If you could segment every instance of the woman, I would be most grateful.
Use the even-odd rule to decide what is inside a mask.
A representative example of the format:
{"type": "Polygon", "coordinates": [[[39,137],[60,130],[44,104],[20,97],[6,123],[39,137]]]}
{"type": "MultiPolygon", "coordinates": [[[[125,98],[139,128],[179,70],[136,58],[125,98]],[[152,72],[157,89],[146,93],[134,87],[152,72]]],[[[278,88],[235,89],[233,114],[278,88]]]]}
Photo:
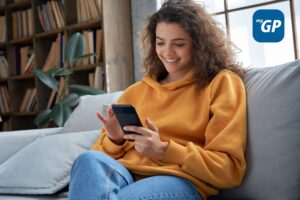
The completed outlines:
{"type": "Polygon", "coordinates": [[[70,199],[173,199],[205,199],[209,196],[217,194],[219,189],[232,187],[241,183],[246,167],[244,156],[246,137],[246,102],[245,91],[241,78],[243,71],[235,62],[230,43],[226,41],[223,33],[210,15],[199,5],[189,0],[180,1],[168,0],[162,5],[161,9],[149,18],[143,31],[141,43],[144,59],[145,75],[142,80],[125,90],[118,103],[134,105],[143,123],[143,127],[127,126],[123,128],[140,134],[124,134],[111,108],[107,109],[107,118],[98,113],[97,114],[104,127],[98,140],[91,149],[95,151],[89,151],[78,157],[72,168],[70,186],[70,199]]]}

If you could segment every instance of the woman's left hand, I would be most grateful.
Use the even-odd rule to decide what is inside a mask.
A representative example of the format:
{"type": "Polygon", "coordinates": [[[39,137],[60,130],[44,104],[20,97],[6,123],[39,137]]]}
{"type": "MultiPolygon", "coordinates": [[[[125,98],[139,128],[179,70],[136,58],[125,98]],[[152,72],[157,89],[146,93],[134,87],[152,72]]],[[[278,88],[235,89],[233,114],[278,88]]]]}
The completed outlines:
{"type": "Polygon", "coordinates": [[[129,139],[134,140],[135,144],[135,150],[145,156],[156,159],[161,160],[162,160],[166,150],[168,143],[166,142],[162,142],[160,139],[159,134],[159,130],[151,120],[147,118],[145,121],[148,128],[141,127],[135,126],[126,126],[125,125],[124,130],[139,133],[140,134],[126,134],[124,135],[124,139],[129,139]]]}

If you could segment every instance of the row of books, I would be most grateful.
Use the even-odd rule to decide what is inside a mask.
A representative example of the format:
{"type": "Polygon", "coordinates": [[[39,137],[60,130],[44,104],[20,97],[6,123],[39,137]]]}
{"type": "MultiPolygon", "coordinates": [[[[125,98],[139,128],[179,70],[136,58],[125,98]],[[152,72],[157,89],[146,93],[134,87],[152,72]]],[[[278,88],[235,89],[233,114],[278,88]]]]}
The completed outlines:
{"type": "Polygon", "coordinates": [[[9,97],[7,85],[3,84],[5,85],[1,85],[0,88],[0,113],[8,113],[9,111],[9,97]]]}
{"type": "Polygon", "coordinates": [[[61,28],[65,26],[64,6],[64,1],[58,0],[54,0],[50,1],[47,1],[47,3],[37,6],[38,14],[41,25],[44,31],[49,31],[54,29],[61,28]]]}
{"type": "Polygon", "coordinates": [[[97,30],[83,31],[83,35],[85,40],[85,47],[84,54],[87,54],[96,53],[96,56],[92,56],[85,58],[80,62],[77,63],[77,65],[83,65],[83,66],[96,63],[102,61],[102,29],[95,29],[97,30]]]}
{"type": "Polygon", "coordinates": [[[21,102],[19,110],[21,112],[33,112],[37,110],[37,105],[36,90],[37,92],[36,88],[27,88],[21,102]]]}
{"type": "MultiPolygon", "coordinates": [[[[96,53],[97,56],[92,56],[82,59],[84,60],[79,61],[74,65],[77,66],[84,66],[102,61],[102,32],[101,28],[96,30],[87,31],[83,31],[83,33],[85,41],[85,47],[84,54],[87,54],[96,53]]],[[[59,33],[55,41],[52,42],[49,52],[42,68],[44,70],[42,71],[47,71],[53,68],[54,67],[62,67],[65,65],[64,54],[65,45],[66,37],[63,33],[59,33]]]]}
{"type": "Polygon", "coordinates": [[[35,54],[34,54],[32,46],[15,46],[14,49],[15,49],[16,57],[16,75],[32,74],[31,73],[33,68],[37,66],[36,65],[35,54]]]}
{"type": "Polygon", "coordinates": [[[13,35],[13,39],[25,37],[33,35],[33,17],[32,8],[28,8],[30,9],[27,9],[15,12],[12,13],[13,35]]]}
{"type": "Polygon", "coordinates": [[[98,66],[97,66],[94,73],[89,73],[88,78],[89,82],[89,86],[93,88],[96,88],[104,90],[105,88],[105,73],[102,67],[98,66]]]}
{"type": "Polygon", "coordinates": [[[0,33],[0,42],[6,42],[7,38],[6,29],[6,17],[4,16],[0,16],[0,28],[1,26],[0,33]]]}
{"type": "Polygon", "coordinates": [[[6,56],[0,56],[0,78],[3,79],[7,78],[9,75],[8,63],[5,57],[6,56]]]}
{"type": "Polygon", "coordinates": [[[76,2],[77,14],[77,18],[78,22],[82,22],[94,19],[101,19],[102,17],[102,1],[100,0],[87,0],[89,1],[83,0],[77,0],[76,2]]]}

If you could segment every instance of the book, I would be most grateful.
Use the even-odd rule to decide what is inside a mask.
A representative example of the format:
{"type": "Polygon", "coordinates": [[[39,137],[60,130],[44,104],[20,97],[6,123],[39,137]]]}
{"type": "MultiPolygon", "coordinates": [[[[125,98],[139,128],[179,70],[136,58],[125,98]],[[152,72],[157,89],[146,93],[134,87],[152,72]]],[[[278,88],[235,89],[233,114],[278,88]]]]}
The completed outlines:
{"type": "Polygon", "coordinates": [[[95,77],[94,73],[89,73],[88,75],[89,85],[90,87],[94,87],[94,75],[95,77]]]}
{"type": "Polygon", "coordinates": [[[99,66],[97,66],[95,70],[94,77],[94,88],[100,89],[104,89],[105,81],[105,74],[103,68],[99,66]]]}
{"type": "Polygon", "coordinates": [[[62,12],[64,11],[61,11],[59,4],[59,2],[57,1],[53,1],[53,4],[57,11],[59,22],[60,20],[61,27],[65,26],[65,22],[62,12]]]}
{"type": "Polygon", "coordinates": [[[0,78],[7,78],[9,75],[8,64],[6,59],[5,56],[0,56],[0,78]]]}
{"type": "Polygon", "coordinates": [[[94,1],[96,5],[97,10],[100,18],[102,18],[102,0],[94,0],[94,1]]]}
{"type": "Polygon", "coordinates": [[[25,68],[28,61],[29,47],[27,46],[23,47],[21,47],[20,50],[20,63],[21,67],[20,65],[21,73],[19,74],[25,74],[25,68]]]}
{"type": "Polygon", "coordinates": [[[27,8],[27,12],[28,26],[28,36],[34,35],[33,34],[33,19],[32,8],[28,9],[27,8]]]}
{"type": "MultiPolygon", "coordinates": [[[[83,31],[84,41],[85,39],[85,45],[84,54],[89,54],[90,50],[89,44],[90,45],[89,39],[90,35],[89,37],[89,31],[83,31]]],[[[89,64],[89,57],[87,57],[83,59],[83,64],[84,66],[89,64]]]]}
{"type": "Polygon", "coordinates": [[[25,105],[24,111],[29,112],[31,111],[30,107],[31,109],[33,102],[34,104],[36,93],[36,88],[34,88],[31,92],[27,102],[26,103],[26,107],[25,105]]]}
{"type": "MultiPolygon", "coordinates": [[[[89,31],[88,34],[88,41],[86,42],[90,43],[88,45],[89,49],[88,52],[89,54],[94,53],[95,53],[94,42],[94,36],[93,31],[89,31]]],[[[89,56],[89,64],[94,64],[95,57],[93,56],[89,56]]]]}
{"type": "Polygon", "coordinates": [[[27,74],[31,73],[32,69],[35,65],[35,55],[33,52],[28,60],[28,62],[26,64],[24,71],[25,74],[27,74]]]}
{"type": "Polygon", "coordinates": [[[20,112],[24,112],[27,110],[25,110],[30,98],[33,91],[33,88],[27,88],[24,95],[22,100],[21,103],[19,110],[20,112]]]}
{"type": "Polygon", "coordinates": [[[22,28],[21,33],[22,31],[21,36],[25,37],[28,36],[28,30],[27,32],[28,28],[27,29],[28,25],[27,12],[26,10],[25,10],[21,11],[20,10],[21,20],[19,23],[22,23],[22,28]]]}
{"type": "Polygon", "coordinates": [[[57,92],[56,90],[52,90],[52,91],[48,100],[47,105],[47,109],[50,109],[52,106],[54,102],[57,92]]]}
{"type": "Polygon", "coordinates": [[[49,17],[50,28],[51,30],[54,29],[62,27],[59,25],[61,24],[58,24],[55,18],[55,14],[50,2],[52,1],[47,1],[46,5],[45,3],[45,8],[47,13],[48,19],[49,17]]]}
{"type": "Polygon", "coordinates": [[[96,32],[96,53],[97,57],[96,58],[96,62],[101,62],[102,60],[102,29],[97,29],[96,32]]]}
{"type": "Polygon", "coordinates": [[[52,42],[51,47],[45,62],[44,61],[44,65],[42,69],[44,71],[48,71],[52,68],[56,66],[60,66],[60,50],[61,52],[60,43],[61,38],[60,34],[59,34],[55,41],[52,42]]]}
{"type": "Polygon", "coordinates": [[[42,11],[42,7],[41,6],[37,6],[38,15],[40,23],[44,31],[47,31],[45,23],[45,21],[42,11]]]}
{"type": "Polygon", "coordinates": [[[55,103],[57,103],[61,100],[60,99],[63,94],[64,87],[65,83],[65,80],[62,76],[59,81],[59,86],[56,97],[55,103]]]}
{"type": "Polygon", "coordinates": [[[14,12],[12,14],[12,23],[13,27],[12,25],[13,33],[13,37],[14,39],[18,38],[18,19],[17,14],[18,13],[14,12]]]}

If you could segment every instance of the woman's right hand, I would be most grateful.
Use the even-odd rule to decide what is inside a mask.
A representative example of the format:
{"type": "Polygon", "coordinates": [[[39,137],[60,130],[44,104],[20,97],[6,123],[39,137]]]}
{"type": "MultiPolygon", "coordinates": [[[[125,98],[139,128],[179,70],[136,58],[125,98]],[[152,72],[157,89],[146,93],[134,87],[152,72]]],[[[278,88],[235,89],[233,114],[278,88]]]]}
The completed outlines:
{"type": "Polygon", "coordinates": [[[106,111],[107,115],[107,118],[103,117],[99,112],[97,112],[97,116],[98,118],[101,122],[105,130],[107,135],[114,143],[119,145],[123,143],[124,141],[123,136],[123,132],[121,127],[111,107],[108,107],[106,111]]]}

